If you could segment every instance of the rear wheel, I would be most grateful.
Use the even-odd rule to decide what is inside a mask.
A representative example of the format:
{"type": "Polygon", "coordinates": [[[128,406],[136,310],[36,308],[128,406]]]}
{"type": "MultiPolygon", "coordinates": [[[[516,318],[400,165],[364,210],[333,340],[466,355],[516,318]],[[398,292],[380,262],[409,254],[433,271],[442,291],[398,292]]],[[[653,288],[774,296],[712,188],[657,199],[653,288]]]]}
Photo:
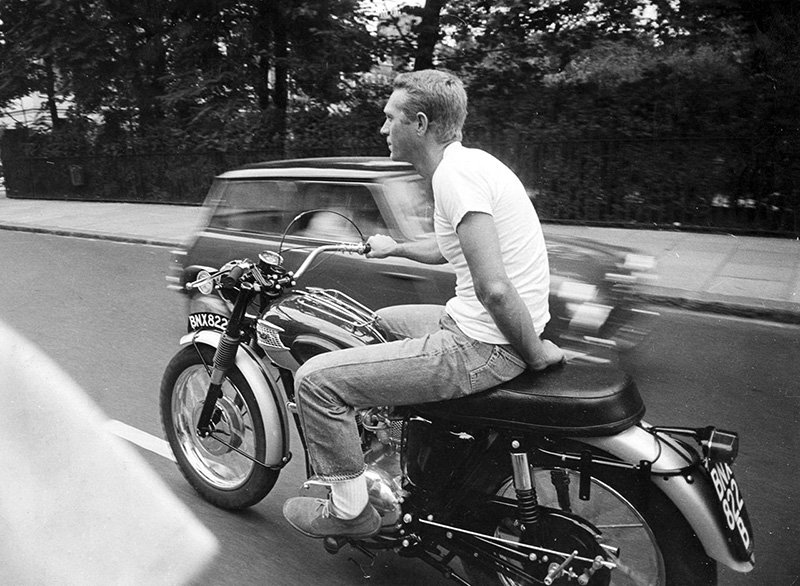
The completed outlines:
{"type": "Polygon", "coordinates": [[[232,368],[222,385],[222,396],[217,402],[213,418],[215,425],[215,436],[226,443],[222,443],[213,437],[201,438],[197,433],[197,424],[209,384],[209,375],[206,366],[213,363],[214,349],[207,346],[186,346],[170,361],[162,380],[160,402],[162,422],[168,440],[180,469],[187,480],[208,502],[227,509],[239,509],[251,506],[264,498],[274,486],[279,473],[254,462],[240,453],[246,454],[259,461],[264,461],[266,450],[266,439],[262,417],[252,390],[244,377],[236,367],[232,368]]]}
{"type": "MultiPolygon", "coordinates": [[[[577,550],[580,556],[591,559],[599,555],[618,566],[614,569],[598,569],[589,579],[590,586],[695,586],[716,584],[716,564],[705,555],[702,545],[682,515],[660,491],[652,487],[645,498],[632,480],[629,472],[607,471],[592,477],[589,500],[579,499],[579,472],[570,468],[555,467],[534,469],[538,500],[543,512],[543,523],[549,543],[557,545],[551,549],[570,553],[577,550]]],[[[536,578],[533,582],[511,572],[496,571],[472,562],[465,562],[466,569],[478,584],[524,585],[541,583],[551,562],[562,560],[552,555],[543,563],[540,554],[534,564],[515,555],[502,556],[505,563],[536,578]]],[[[506,504],[487,507],[495,518],[483,517],[481,531],[506,540],[518,542],[520,538],[515,491],[509,478],[497,491],[497,502],[506,504]]],[[[575,562],[573,568],[576,575],[581,576],[590,564],[575,562]]],[[[576,584],[576,579],[563,576],[552,584],[576,584]]]]}

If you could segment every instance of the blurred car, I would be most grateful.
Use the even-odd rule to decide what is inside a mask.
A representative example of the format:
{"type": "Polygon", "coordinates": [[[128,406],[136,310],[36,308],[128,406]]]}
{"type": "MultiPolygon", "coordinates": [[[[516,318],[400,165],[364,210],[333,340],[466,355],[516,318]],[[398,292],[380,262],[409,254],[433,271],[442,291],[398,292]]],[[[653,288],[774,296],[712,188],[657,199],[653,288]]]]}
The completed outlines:
{"type": "MultiPolygon", "coordinates": [[[[217,268],[232,259],[254,258],[264,250],[280,251],[288,267],[298,267],[309,250],[324,243],[359,240],[377,233],[388,234],[398,241],[409,241],[433,236],[433,199],[423,180],[410,165],[385,158],[350,157],[288,160],[254,164],[218,175],[212,184],[206,200],[207,222],[187,249],[175,251],[168,282],[186,294],[183,284],[194,279],[200,269],[217,268]]],[[[544,229],[551,269],[550,319],[545,335],[563,347],[588,357],[605,355],[601,350],[629,348],[647,333],[653,313],[638,305],[634,294],[638,285],[651,274],[653,259],[624,248],[613,247],[586,240],[548,236],[546,223],[544,229]]],[[[444,303],[454,294],[455,276],[449,265],[426,265],[402,258],[370,259],[354,255],[327,253],[305,276],[301,285],[337,289],[373,309],[397,304],[444,303]]],[[[189,293],[189,330],[221,324],[222,309],[207,306],[207,298],[189,293]]]]}

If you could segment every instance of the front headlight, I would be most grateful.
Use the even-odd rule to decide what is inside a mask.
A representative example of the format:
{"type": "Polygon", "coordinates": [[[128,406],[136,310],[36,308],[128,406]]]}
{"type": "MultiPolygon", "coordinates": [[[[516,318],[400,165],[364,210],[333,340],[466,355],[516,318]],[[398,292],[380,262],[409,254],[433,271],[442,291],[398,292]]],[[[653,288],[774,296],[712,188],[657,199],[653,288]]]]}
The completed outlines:
{"type": "Polygon", "coordinates": [[[207,270],[202,270],[197,273],[195,280],[200,281],[205,280],[205,282],[198,286],[197,290],[204,295],[208,295],[212,293],[214,288],[214,284],[211,279],[211,275],[207,270]]]}

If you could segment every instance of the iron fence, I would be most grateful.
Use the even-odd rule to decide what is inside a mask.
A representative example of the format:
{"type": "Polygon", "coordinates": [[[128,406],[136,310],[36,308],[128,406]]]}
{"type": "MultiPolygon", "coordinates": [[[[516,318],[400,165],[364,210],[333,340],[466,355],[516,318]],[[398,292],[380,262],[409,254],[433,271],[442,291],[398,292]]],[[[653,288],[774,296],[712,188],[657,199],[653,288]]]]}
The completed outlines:
{"type": "Polygon", "coordinates": [[[522,139],[495,145],[494,151],[517,170],[535,201],[540,216],[552,221],[647,227],[664,227],[799,236],[800,232],[800,148],[790,141],[778,144],[751,138],[701,138],[540,141],[522,139]]]}
{"type": "Polygon", "coordinates": [[[166,154],[158,153],[105,156],[73,156],[4,158],[3,165],[8,197],[51,199],[77,199],[99,201],[147,202],[185,204],[197,204],[202,202],[214,176],[226,170],[256,161],[280,158],[279,153],[271,152],[242,151],[238,152],[215,152],[184,154],[166,154]]]}

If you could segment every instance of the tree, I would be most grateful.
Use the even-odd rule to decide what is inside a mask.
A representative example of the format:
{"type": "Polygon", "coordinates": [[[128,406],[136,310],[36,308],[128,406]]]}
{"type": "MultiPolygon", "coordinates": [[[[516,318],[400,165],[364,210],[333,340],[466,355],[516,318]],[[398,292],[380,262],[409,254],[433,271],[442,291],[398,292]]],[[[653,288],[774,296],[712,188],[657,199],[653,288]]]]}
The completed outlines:
{"type": "Polygon", "coordinates": [[[47,104],[53,127],[59,127],[61,123],[56,107],[56,102],[62,101],[71,94],[74,81],[66,74],[74,68],[81,69],[91,60],[94,71],[103,71],[107,53],[100,31],[87,21],[85,14],[95,11],[96,5],[90,0],[83,2],[71,2],[67,0],[6,0],[0,6],[0,107],[36,91],[47,96],[47,104]]]}
{"type": "Polygon", "coordinates": [[[439,36],[441,11],[445,4],[445,0],[427,0],[422,10],[421,19],[418,28],[418,36],[414,67],[415,70],[422,70],[434,67],[434,57],[435,47],[439,36]]]}
{"type": "Polygon", "coordinates": [[[364,22],[357,13],[355,0],[324,1],[232,0],[148,0],[132,3],[125,0],[8,0],[0,5],[0,42],[0,105],[38,89],[55,99],[70,99],[78,112],[102,115],[139,133],[152,128],[194,129],[206,134],[223,129],[234,118],[244,116],[261,131],[262,138],[280,143],[286,134],[287,110],[291,96],[301,95],[311,99],[336,102],[347,92],[346,78],[372,66],[371,39],[364,22]]]}

